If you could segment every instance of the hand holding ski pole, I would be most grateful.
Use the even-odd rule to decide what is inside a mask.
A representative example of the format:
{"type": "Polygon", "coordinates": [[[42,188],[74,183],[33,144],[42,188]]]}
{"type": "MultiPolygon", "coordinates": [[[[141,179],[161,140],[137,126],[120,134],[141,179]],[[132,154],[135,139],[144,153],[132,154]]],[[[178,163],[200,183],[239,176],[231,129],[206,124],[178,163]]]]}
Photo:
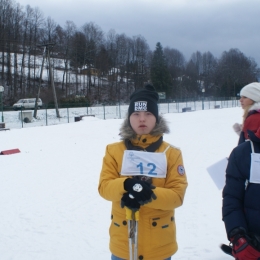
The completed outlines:
{"type": "Polygon", "coordinates": [[[154,200],[157,198],[152,189],[155,189],[155,187],[151,184],[141,180],[129,178],[127,178],[124,182],[124,189],[130,193],[137,201],[140,205],[143,205],[148,203],[152,201],[153,198],[154,200]]]}
{"type": "Polygon", "coordinates": [[[129,209],[134,212],[138,211],[140,209],[140,205],[136,199],[132,196],[131,195],[128,191],[126,194],[125,192],[121,199],[121,207],[123,208],[125,207],[129,209]]]}

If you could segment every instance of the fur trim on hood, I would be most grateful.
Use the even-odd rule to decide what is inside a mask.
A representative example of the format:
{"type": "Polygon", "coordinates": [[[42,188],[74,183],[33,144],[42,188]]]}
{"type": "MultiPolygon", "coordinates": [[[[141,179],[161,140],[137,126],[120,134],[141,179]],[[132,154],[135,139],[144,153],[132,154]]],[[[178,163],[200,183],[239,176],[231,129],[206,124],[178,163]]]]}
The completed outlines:
{"type": "Polygon", "coordinates": [[[254,102],[254,103],[249,109],[249,111],[251,111],[255,110],[259,112],[260,108],[260,102],[254,102]]]}
{"type": "MultiPolygon", "coordinates": [[[[137,135],[134,131],[131,126],[127,115],[125,120],[124,120],[122,125],[120,128],[120,135],[122,140],[129,139],[135,139],[137,135]]],[[[157,136],[157,135],[161,135],[164,133],[168,133],[170,132],[167,121],[160,115],[159,114],[159,119],[154,128],[150,133],[150,135],[157,136]]]]}

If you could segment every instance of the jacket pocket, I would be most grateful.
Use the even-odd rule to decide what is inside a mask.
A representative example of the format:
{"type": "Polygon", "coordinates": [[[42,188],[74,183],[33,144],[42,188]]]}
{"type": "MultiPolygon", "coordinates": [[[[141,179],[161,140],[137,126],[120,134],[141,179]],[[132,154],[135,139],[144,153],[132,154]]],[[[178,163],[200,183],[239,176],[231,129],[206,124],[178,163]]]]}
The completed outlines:
{"type": "Polygon", "coordinates": [[[128,229],[127,220],[121,216],[121,215],[114,212],[114,213],[111,218],[111,224],[109,230],[110,237],[111,243],[115,244],[121,247],[127,245],[128,241],[128,229]]]}
{"type": "Polygon", "coordinates": [[[166,245],[171,243],[175,243],[176,239],[176,231],[174,217],[170,215],[169,215],[165,217],[151,218],[150,219],[151,241],[151,246],[154,247],[158,247],[166,245]]]}

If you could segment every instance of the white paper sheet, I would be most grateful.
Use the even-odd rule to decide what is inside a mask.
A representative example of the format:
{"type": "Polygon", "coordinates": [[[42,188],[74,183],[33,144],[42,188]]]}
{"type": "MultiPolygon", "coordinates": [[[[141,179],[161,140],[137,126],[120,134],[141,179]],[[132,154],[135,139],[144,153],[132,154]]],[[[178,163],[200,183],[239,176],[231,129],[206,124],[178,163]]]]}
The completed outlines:
{"type": "Polygon", "coordinates": [[[210,176],[219,190],[223,189],[223,188],[225,185],[225,181],[226,169],[228,161],[228,158],[225,158],[221,160],[208,167],[207,170],[210,176]]]}

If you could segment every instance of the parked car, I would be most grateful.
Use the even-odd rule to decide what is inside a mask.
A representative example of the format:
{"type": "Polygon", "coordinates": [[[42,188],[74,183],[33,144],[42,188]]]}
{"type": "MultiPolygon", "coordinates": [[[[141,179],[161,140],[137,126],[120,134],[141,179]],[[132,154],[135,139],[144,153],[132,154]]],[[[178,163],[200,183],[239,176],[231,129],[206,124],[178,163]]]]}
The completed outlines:
{"type": "MultiPolygon", "coordinates": [[[[21,99],[16,102],[13,106],[13,109],[16,110],[20,110],[21,108],[26,109],[34,109],[35,107],[35,102],[36,98],[27,98],[25,99],[21,99]]],[[[38,108],[40,109],[42,106],[42,101],[39,97],[38,99],[38,108]]]]}

